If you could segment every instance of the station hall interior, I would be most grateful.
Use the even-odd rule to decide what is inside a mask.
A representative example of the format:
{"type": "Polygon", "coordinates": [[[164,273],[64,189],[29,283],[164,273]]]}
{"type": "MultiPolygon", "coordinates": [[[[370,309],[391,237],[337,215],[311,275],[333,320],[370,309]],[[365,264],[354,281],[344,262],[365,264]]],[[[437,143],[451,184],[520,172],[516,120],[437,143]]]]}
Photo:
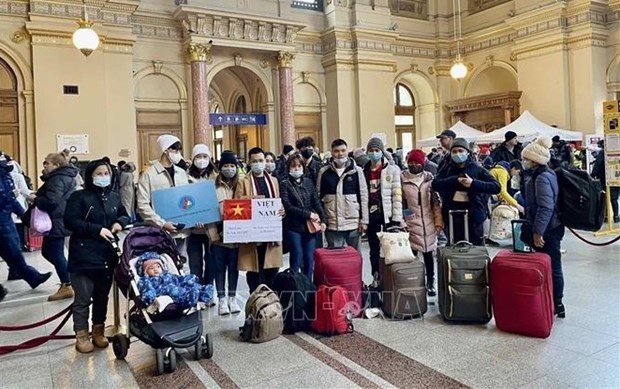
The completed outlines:
{"type": "MultiPolygon", "coordinates": [[[[281,155],[283,145],[311,136],[319,153],[328,152],[334,138],[346,139],[350,149],[365,147],[372,136],[384,133],[386,147],[408,151],[460,121],[486,134],[506,126],[528,112],[547,125],[584,134],[580,146],[588,147],[587,139],[604,136],[603,100],[620,100],[620,0],[0,0],[0,150],[16,159],[37,188],[43,183],[39,178],[46,155],[68,148],[82,164],[107,155],[113,163],[129,160],[141,169],[161,156],[157,138],[168,133],[181,139],[187,160],[195,143],[208,145],[215,161],[228,149],[245,158],[253,146],[281,155]],[[78,50],[74,32],[85,25],[86,30],[78,50]]],[[[598,248],[583,242],[567,231],[562,244],[568,317],[555,320],[552,335],[542,340],[498,331],[493,320],[484,325],[452,325],[441,320],[435,299],[429,298],[429,311],[423,318],[399,321],[386,318],[354,319],[355,333],[323,338],[311,333],[288,334],[265,344],[247,344],[238,340],[244,314],[220,317],[214,307],[204,311],[204,329],[213,335],[214,354],[211,359],[196,360],[190,351],[179,350],[177,372],[158,376],[153,349],[139,342],[132,343],[126,360],[117,360],[111,347],[86,355],[76,353],[73,340],[53,340],[33,349],[0,355],[0,388],[159,387],[286,388],[412,387],[537,388],[616,388],[620,386],[620,243],[598,248]]],[[[0,304],[0,327],[22,325],[49,318],[68,306],[67,301],[47,302],[47,297],[57,289],[58,278],[33,291],[23,281],[7,281],[7,264],[0,264],[0,281],[10,292],[0,304]]],[[[0,347],[49,334],[58,323],[53,321],[37,329],[16,333],[0,331],[0,347]]],[[[28,263],[41,271],[54,270],[38,251],[24,254],[28,263]]],[[[365,283],[372,282],[367,243],[362,244],[365,283]]],[[[249,293],[243,272],[239,281],[239,301],[247,300],[249,293]]],[[[114,309],[111,301],[106,324],[114,323],[114,309]]],[[[72,335],[71,319],[59,334],[72,335]]],[[[587,236],[598,243],[609,239],[587,236]]],[[[121,316],[125,301],[121,295],[121,316]]]]}

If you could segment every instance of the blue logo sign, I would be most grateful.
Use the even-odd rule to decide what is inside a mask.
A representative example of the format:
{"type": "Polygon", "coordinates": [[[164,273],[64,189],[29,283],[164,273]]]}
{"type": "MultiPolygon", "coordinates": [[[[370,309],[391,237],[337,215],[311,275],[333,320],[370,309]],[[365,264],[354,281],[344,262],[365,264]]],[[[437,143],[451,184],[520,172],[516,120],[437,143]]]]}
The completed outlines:
{"type": "Polygon", "coordinates": [[[189,211],[190,210],[194,207],[195,203],[194,199],[190,196],[182,196],[179,200],[179,208],[185,211],[189,211]]]}
{"type": "Polygon", "coordinates": [[[215,114],[209,114],[209,120],[211,125],[238,125],[242,126],[247,125],[247,126],[258,125],[267,125],[267,115],[263,114],[241,114],[219,113],[215,114]]]}

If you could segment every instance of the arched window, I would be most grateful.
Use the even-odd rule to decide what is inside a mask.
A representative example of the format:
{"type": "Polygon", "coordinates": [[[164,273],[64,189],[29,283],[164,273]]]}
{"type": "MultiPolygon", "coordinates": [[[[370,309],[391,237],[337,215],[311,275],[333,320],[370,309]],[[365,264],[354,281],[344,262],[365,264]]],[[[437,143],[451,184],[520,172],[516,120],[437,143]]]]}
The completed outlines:
{"type": "Polygon", "coordinates": [[[395,129],[397,137],[397,147],[403,148],[403,152],[404,154],[413,147],[415,139],[414,140],[415,128],[415,102],[412,93],[408,87],[398,82],[394,90],[395,118],[395,129]]]}
{"type": "Polygon", "coordinates": [[[295,8],[299,8],[312,10],[319,11],[323,11],[323,0],[292,0],[291,5],[291,7],[295,8]]]}

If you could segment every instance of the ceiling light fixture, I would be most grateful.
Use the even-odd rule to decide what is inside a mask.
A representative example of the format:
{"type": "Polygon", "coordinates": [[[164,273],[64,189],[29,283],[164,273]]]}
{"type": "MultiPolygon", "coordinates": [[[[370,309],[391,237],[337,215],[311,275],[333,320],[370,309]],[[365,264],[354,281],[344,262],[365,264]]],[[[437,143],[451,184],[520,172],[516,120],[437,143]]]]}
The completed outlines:
{"type": "Polygon", "coordinates": [[[461,11],[460,0],[453,0],[454,16],[453,20],[454,22],[454,31],[456,44],[457,48],[457,52],[455,60],[450,70],[450,74],[452,78],[458,80],[462,79],[466,77],[468,72],[467,66],[463,62],[461,56],[461,44],[462,34],[461,15],[461,11]],[[457,25],[457,17],[458,19],[458,28],[457,25]]]}
{"type": "Polygon", "coordinates": [[[96,50],[100,42],[98,34],[92,29],[93,22],[89,20],[86,7],[84,0],[84,19],[80,19],[78,23],[79,27],[73,34],[72,40],[75,47],[82,52],[82,53],[87,58],[92,52],[96,50]]]}

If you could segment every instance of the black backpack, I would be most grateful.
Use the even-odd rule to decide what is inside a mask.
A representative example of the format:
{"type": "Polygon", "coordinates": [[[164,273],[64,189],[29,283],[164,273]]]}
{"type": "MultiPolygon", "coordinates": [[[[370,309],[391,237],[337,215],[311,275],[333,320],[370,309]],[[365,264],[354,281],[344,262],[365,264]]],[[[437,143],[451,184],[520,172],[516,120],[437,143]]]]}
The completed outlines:
{"type": "Polygon", "coordinates": [[[605,193],[599,180],[594,179],[585,171],[573,169],[568,169],[564,167],[560,167],[554,170],[558,180],[559,192],[558,207],[560,219],[565,226],[569,228],[588,231],[599,231],[604,222],[606,205],[605,200],[605,193]]]}
{"type": "Polygon", "coordinates": [[[316,318],[315,303],[316,288],[309,278],[303,274],[288,269],[278,273],[273,282],[273,289],[278,295],[282,306],[284,319],[284,333],[293,333],[310,329],[310,324],[316,318]]]}

